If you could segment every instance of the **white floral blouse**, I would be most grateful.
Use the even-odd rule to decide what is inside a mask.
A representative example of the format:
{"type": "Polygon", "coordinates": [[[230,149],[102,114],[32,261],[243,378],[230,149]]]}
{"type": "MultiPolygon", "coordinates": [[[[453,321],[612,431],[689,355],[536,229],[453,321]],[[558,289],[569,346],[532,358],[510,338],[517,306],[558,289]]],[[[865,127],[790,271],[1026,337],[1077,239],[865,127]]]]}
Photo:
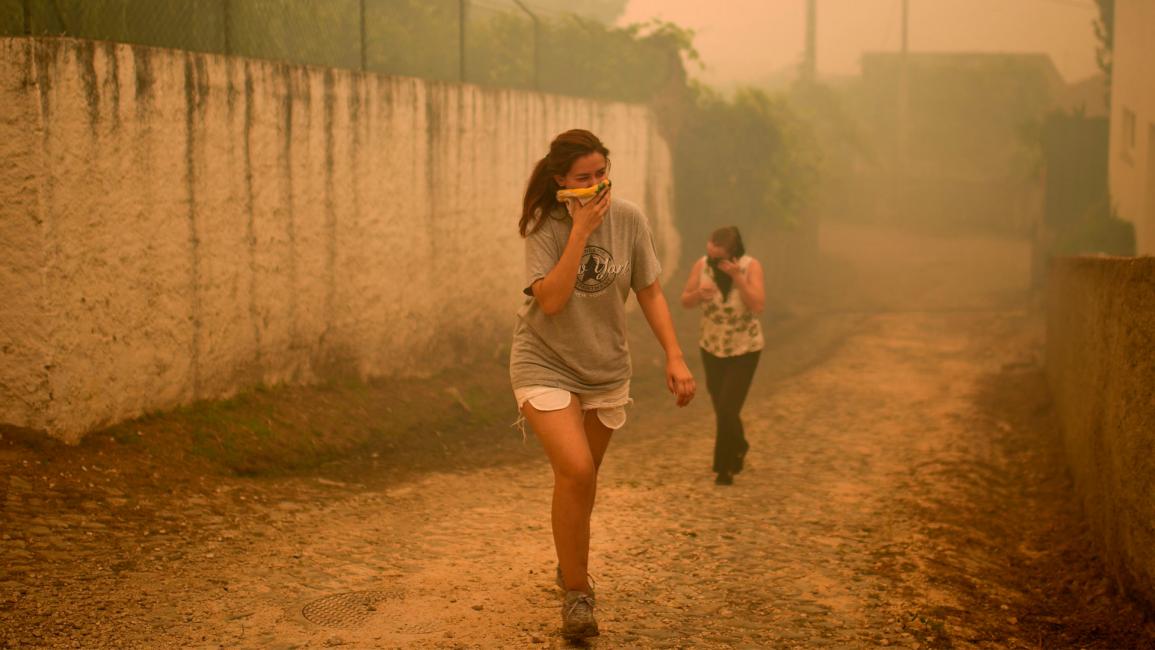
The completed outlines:
{"type": "MultiPolygon", "coordinates": [[[[761,324],[756,314],[750,311],[742,301],[737,286],[732,286],[728,296],[724,299],[719,290],[710,300],[701,302],[702,311],[699,346],[714,356],[723,357],[732,357],[760,350],[764,347],[764,341],[761,324]]],[[[700,280],[701,286],[718,287],[714,281],[714,271],[705,261],[704,256],[700,280]]],[[[739,269],[744,275],[753,259],[747,255],[738,260],[739,269]]]]}

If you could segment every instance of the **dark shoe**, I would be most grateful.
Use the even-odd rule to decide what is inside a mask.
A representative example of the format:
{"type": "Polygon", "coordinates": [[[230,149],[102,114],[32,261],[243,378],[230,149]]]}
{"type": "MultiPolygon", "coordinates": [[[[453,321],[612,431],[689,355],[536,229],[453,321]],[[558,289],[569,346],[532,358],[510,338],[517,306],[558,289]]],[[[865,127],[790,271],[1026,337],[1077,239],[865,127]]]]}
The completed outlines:
{"type": "Polygon", "coordinates": [[[715,485],[733,485],[733,474],[730,472],[719,472],[715,480],[715,485]]]}
{"type": "Polygon", "coordinates": [[[598,625],[594,617],[594,597],[590,594],[578,591],[567,591],[562,609],[562,622],[561,635],[568,640],[577,640],[600,635],[598,625]]]}

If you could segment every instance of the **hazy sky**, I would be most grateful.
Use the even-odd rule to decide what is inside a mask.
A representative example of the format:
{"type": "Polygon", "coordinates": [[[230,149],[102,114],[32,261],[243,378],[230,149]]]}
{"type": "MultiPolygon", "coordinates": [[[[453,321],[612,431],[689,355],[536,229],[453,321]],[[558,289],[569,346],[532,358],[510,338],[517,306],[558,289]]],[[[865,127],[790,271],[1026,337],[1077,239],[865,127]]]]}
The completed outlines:
{"type": "MultiPolygon", "coordinates": [[[[910,0],[909,40],[911,51],[992,51],[1041,52],[1049,54],[1067,81],[1077,81],[1097,73],[1095,58],[1096,44],[1092,24],[1098,13],[1092,0],[910,0]]],[[[805,0],[630,0],[620,24],[645,21],[656,16],[696,30],[695,43],[708,68],[696,75],[713,82],[758,82],[800,61],[804,45],[805,0]]],[[[862,52],[899,49],[901,40],[901,0],[818,0],[818,65],[820,75],[856,75],[862,52]]]]}

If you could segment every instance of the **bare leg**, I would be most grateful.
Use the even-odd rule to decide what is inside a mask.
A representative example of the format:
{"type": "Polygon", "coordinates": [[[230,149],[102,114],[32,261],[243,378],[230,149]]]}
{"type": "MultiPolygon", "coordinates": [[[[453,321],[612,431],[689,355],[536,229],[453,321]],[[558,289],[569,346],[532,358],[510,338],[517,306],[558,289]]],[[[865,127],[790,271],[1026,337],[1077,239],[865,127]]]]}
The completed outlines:
{"type": "Polygon", "coordinates": [[[590,517],[595,499],[597,470],[608,446],[612,431],[602,425],[593,412],[583,415],[576,395],[567,408],[546,412],[535,410],[529,402],[523,407],[523,412],[542,444],[553,468],[555,478],[552,507],[552,524],[555,546],[567,590],[590,592],[587,576],[590,532],[590,517]]]}
{"type": "Polygon", "coordinates": [[[595,465],[595,475],[599,469],[610,442],[613,431],[604,425],[598,417],[596,409],[585,412],[584,418],[585,430],[595,465]]]}

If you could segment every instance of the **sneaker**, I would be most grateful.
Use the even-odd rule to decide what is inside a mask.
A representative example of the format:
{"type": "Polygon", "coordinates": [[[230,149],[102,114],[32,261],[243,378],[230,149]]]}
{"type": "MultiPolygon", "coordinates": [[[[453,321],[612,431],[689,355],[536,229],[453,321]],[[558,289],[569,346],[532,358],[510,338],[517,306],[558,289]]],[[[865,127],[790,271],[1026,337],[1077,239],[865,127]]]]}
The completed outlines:
{"type": "Polygon", "coordinates": [[[715,480],[715,485],[733,485],[733,474],[730,472],[719,472],[715,480]]]}
{"type": "Polygon", "coordinates": [[[590,594],[578,591],[567,591],[562,608],[562,622],[561,635],[568,640],[577,640],[600,635],[598,625],[594,617],[594,597],[590,594]]]}

